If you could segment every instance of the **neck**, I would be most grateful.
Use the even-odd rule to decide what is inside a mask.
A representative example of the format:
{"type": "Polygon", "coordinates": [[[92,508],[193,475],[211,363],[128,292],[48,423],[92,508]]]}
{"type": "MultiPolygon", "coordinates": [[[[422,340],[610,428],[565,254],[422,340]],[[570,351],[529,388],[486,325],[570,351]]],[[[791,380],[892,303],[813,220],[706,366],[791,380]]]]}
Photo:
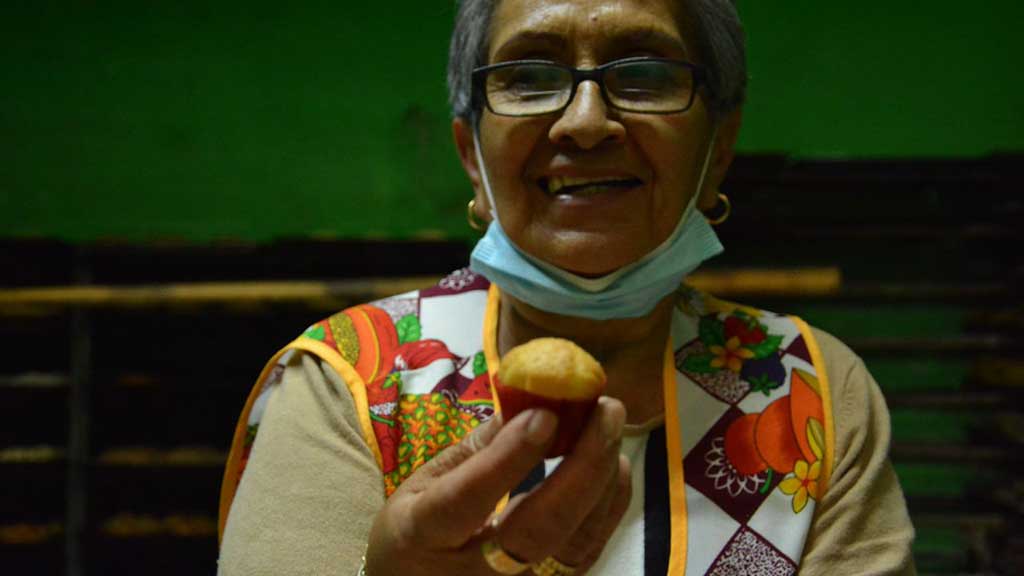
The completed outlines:
{"type": "Polygon", "coordinates": [[[499,354],[503,356],[513,347],[538,337],[558,337],[571,340],[589,352],[602,364],[608,377],[608,383],[605,394],[618,399],[626,405],[629,425],[643,423],[663,413],[663,384],[662,380],[665,345],[670,332],[675,294],[666,297],[645,317],[601,321],[553,314],[535,308],[502,292],[497,342],[499,354]]]}

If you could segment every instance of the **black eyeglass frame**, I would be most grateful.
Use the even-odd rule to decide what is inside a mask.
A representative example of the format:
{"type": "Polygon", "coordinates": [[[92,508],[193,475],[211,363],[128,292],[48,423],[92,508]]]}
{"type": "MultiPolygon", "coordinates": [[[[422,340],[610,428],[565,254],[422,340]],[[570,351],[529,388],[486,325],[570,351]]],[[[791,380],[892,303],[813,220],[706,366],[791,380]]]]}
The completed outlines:
{"type": "Polygon", "coordinates": [[[471,74],[472,84],[471,99],[475,109],[486,108],[494,114],[507,117],[530,117],[561,113],[572,103],[581,82],[591,80],[598,84],[603,100],[610,108],[631,113],[666,115],[683,113],[692,108],[697,93],[701,87],[707,84],[707,73],[704,67],[687,61],[667,58],[649,57],[634,57],[612,61],[594,68],[582,69],[545,60],[520,60],[503,62],[474,69],[471,74]],[[635,110],[615,105],[609,96],[604,81],[604,76],[608,70],[622,65],[641,62],[661,62],[679,65],[689,69],[693,78],[693,88],[686,106],[677,110],[659,111],[635,110]],[[486,93],[486,78],[492,71],[521,65],[542,65],[569,71],[572,77],[571,91],[565,104],[557,109],[540,113],[514,114],[499,113],[494,110],[486,93]]]}

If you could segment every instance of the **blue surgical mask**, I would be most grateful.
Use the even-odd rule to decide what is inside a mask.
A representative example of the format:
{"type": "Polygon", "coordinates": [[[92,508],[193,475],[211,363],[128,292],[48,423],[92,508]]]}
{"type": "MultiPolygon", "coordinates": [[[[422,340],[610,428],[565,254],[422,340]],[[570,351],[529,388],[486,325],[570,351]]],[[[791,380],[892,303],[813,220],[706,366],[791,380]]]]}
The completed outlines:
{"type": "Polygon", "coordinates": [[[714,144],[714,135],[704,161],[695,193],[689,202],[673,232],[664,242],[638,261],[600,278],[585,278],[556,267],[519,249],[506,234],[501,225],[479,144],[479,133],[474,142],[483,185],[491,207],[492,222],[471,255],[471,269],[483,275],[510,295],[534,307],[551,313],[600,320],[641,317],[647,315],[662,299],[678,289],[683,279],[705,261],[721,253],[723,248],[717,236],[705,217],[696,208],[696,201],[705,180],[714,144]]]}

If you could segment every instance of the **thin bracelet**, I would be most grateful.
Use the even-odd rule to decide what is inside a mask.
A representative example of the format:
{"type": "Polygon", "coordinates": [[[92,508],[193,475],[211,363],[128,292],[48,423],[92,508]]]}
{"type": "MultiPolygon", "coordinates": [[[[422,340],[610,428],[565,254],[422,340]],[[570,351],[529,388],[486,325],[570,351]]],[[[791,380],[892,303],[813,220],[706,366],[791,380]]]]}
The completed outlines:
{"type": "Polygon", "coordinates": [[[361,562],[359,569],[356,576],[366,576],[366,570],[365,572],[366,564],[366,555],[364,550],[364,554],[362,555],[361,562]]]}

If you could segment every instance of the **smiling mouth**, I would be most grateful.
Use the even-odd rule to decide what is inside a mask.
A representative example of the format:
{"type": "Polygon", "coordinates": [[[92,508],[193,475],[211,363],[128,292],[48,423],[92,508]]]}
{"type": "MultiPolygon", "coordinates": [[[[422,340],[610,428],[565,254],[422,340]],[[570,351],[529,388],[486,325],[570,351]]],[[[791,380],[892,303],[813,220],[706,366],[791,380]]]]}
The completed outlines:
{"type": "Polygon", "coordinates": [[[609,192],[630,189],[644,184],[641,180],[633,178],[580,178],[555,176],[550,178],[544,178],[539,181],[540,188],[550,196],[566,195],[580,197],[591,196],[609,192]]]}

